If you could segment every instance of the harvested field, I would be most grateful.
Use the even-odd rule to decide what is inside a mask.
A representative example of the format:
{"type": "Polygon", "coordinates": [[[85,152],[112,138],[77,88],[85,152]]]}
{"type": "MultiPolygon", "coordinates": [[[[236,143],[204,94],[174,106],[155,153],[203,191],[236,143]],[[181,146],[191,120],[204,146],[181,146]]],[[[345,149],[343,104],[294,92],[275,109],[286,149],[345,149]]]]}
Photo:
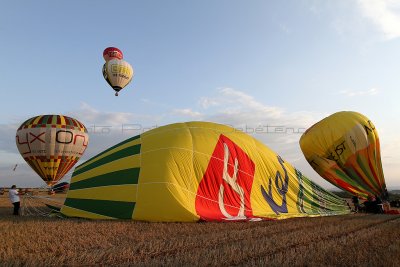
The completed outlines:
{"type": "Polygon", "coordinates": [[[221,223],[152,223],[128,221],[95,221],[80,219],[65,219],[34,216],[24,216],[16,217],[11,215],[12,207],[5,195],[0,197],[0,230],[2,241],[0,245],[0,259],[1,265],[47,266],[54,265],[159,266],[268,266],[400,266],[400,215],[356,214],[330,217],[300,218],[277,221],[221,223]]]}

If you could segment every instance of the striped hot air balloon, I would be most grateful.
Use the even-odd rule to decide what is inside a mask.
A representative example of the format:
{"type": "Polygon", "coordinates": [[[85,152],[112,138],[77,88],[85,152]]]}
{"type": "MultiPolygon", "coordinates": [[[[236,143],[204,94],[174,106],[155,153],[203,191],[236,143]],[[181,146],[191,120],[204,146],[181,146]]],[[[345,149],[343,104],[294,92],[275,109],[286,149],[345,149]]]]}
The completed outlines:
{"type": "Polygon", "coordinates": [[[273,151],[252,137],[231,127],[207,122],[188,122],[173,124],[153,129],[140,135],[132,137],[102,152],[75,168],[66,200],[60,212],[67,216],[100,219],[126,219],[150,221],[180,221],[193,222],[201,220],[210,221],[228,221],[268,219],[272,218],[281,219],[294,217],[344,214],[350,212],[345,201],[314,183],[273,151]]]}
{"type": "Polygon", "coordinates": [[[41,178],[45,181],[47,185],[51,186],[57,183],[76,163],[83,154],[88,144],[89,138],[86,127],[80,122],[73,118],[61,115],[41,115],[26,120],[18,129],[16,133],[16,144],[19,151],[24,159],[41,178]]]}
{"type": "Polygon", "coordinates": [[[342,111],[333,114],[321,120],[308,129],[302,136],[300,140],[300,146],[305,157],[318,174],[334,185],[349,192],[354,195],[365,199],[369,197],[378,196],[384,199],[388,198],[381,160],[379,139],[377,131],[371,120],[359,113],[351,111],[342,111]]]}

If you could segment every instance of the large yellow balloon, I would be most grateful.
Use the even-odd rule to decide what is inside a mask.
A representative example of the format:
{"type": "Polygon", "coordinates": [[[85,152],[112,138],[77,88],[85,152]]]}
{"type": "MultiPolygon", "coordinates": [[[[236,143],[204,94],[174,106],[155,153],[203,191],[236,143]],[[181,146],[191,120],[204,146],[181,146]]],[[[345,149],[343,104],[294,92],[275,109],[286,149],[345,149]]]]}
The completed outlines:
{"type": "Polygon", "coordinates": [[[252,137],[231,127],[207,122],[189,122],[173,124],[151,130],[140,135],[131,138],[108,149],[82,164],[75,169],[65,203],[60,212],[67,216],[100,219],[119,218],[150,221],[179,221],[194,222],[199,220],[218,221],[256,220],[274,218],[280,219],[294,217],[344,214],[350,212],[345,201],[314,183],[274,152],[252,137]]]}
{"type": "Polygon", "coordinates": [[[132,66],[127,62],[123,60],[117,59],[113,59],[106,62],[103,66],[103,74],[104,78],[111,87],[116,91],[115,95],[118,96],[118,92],[130,83],[133,77],[134,73],[132,66]]]}
{"type": "Polygon", "coordinates": [[[376,129],[372,122],[366,117],[360,113],[348,111],[342,111],[334,114],[320,121],[307,130],[302,136],[300,140],[300,146],[306,158],[312,167],[324,178],[333,184],[353,194],[363,198],[370,196],[378,195],[383,198],[387,198],[387,193],[381,161],[379,137],[376,129]]]}
{"type": "Polygon", "coordinates": [[[20,125],[16,133],[16,141],[17,147],[20,153],[25,160],[40,177],[50,186],[56,184],[75,164],[83,154],[88,144],[89,138],[86,127],[82,123],[75,119],[61,115],[41,115],[29,119],[20,125]]]}

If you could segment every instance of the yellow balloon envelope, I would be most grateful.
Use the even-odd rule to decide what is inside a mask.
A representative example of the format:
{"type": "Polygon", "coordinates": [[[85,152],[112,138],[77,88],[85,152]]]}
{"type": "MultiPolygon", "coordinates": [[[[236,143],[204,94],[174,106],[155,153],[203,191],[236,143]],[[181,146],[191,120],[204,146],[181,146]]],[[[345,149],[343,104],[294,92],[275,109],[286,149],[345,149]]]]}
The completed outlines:
{"type": "Polygon", "coordinates": [[[40,177],[50,186],[56,184],[75,164],[83,154],[88,144],[89,139],[86,128],[82,123],[75,119],[61,115],[41,115],[29,119],[20,125],[16,133],[16,144],[20,153],[25,160],[40,177]]]}
{"type": "Polygon", "coordinates": [[[275,153],[254,138],[231,127],[207,122],[189,122],[173,124],[154,129],[129,139],[106,150],[77,167],[73,174],[67,197],[61,212],[67,216],[100,219],[112,219],[116,218],[151,221],[172,221],[193,222],[201,220],[210,221],[234,221],[245,220],[280,219],[294,217],[344,214],[350,212],[345,201],[315,184],[275,153]]]}
{"type": "Polygon", "coordinates": [[[307,130],[302,136],[300,140],[300,146],[306,158],[312,167],[324,178],[333,184],[353,194],[363,198],[376,195],[386,199],[387,193],[381,162],[379,138],[377,131],[372,122],[366,117],[360,113],[348,111],[342,111],[334,114],[320,121],[307,130]]]}

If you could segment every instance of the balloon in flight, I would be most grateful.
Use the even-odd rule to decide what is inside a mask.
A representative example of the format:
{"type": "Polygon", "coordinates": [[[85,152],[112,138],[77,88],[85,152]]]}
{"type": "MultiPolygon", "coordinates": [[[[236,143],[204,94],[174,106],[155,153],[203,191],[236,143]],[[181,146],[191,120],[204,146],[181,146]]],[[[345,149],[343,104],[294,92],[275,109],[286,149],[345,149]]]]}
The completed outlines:
{"type": "Polygon", "coordinates": [[[106,62],[103,66],[103,70],[102,70],[104,78],[107,82],[115,91],[115,95],[118,96],[119,91],[121,90],[130,83],[133,77],[134,72],[132,66],[127,62],[123,60],[123,54],[121,50],[115,47],[107,47],[103,52],[103,57],[106,62]]]}
{"type": "Polygon", "coordinates": [[[84,153],[88,144],[89,138],[86,127],[80,122],[73,118],[61,115],[41,115],[29,119],[20,125],[16,133],[16,145],[21,155],[34,171],[45,181],[48,186],[54,185],[71,169],[84,153]]]}
{"type": "Polygon", "coordinates": [[[116,91],[115,95],[118,96],[118,92],[130,83],[132,79],[134,74],[132,66],[127,62],[123,60],[115,59],[111,59],[103,65],[103,77],[112,88],[116,91]]]}
{"type": "Polygon", "coordinates": [[[103,52],[103,57],[106,62],[112,59],[123,59],[123,54],[121,50],[115,47],[107,47],[103,52]]]}

